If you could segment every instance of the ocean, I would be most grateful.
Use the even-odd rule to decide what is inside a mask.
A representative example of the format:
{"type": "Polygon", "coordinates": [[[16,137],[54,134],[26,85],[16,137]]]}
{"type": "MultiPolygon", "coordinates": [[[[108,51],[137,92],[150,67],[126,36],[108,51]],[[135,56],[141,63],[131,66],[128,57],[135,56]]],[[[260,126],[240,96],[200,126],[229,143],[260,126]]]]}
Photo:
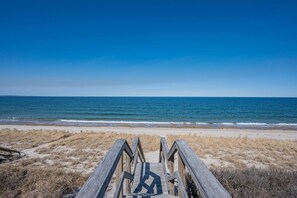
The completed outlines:
{"type": "Polygon", "coordinates": [[[249,98],[217,97],[25,97],[3,96],[0,99],[0,124],[23,124],[46,125],[60,125],[107,126],[117,126],[122,125],[150,127],[155,126],[160,127],[164,126],[181,127],[226,128],[270,128],[297,129],[297,98],[249,98]]]}

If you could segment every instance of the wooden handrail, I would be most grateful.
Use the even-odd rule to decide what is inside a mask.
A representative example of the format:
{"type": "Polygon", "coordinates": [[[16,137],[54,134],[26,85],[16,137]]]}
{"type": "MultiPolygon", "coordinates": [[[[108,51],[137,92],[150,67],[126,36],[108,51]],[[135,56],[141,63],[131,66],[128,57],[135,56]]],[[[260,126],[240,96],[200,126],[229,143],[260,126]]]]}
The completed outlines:
{"type": "Polygon", "coordinates": [[[132,144],[132,150],[133,156],[135,156],[137,152],[137,148],[138,149],[140,153],[140,157],[142,162],[145,162],[145,158],[141,144],[139,137],[135,137],[132,144]]]}
{"type": "MultiPolygon", "coordinates": [[[[169,187],[170,194],[175,194],[175,189],[174,182],[177,181],[178,185],[178,193],[179,197],[188,198],[185,186],[185,173],[187,169],[191,177],[199,192],[199,195],[204,198],[215,197],[229,198],[231,197],[228,193],[194,152],[184,140],[176,140],[170,149],[170,151],[165,138],[161,138],[160,143],[159,162],[163,164],[163,169],[169,183],[169,187]],[[174,158],[176,152],[178,155],[178,170],[174,172],[174,158]]],[[[127,179],[126,184],[126,195],[130,195],[131,191],[131,182],[133,182],[135,175],[136,166],[139,158],[141,162],[145,162],[145,159],[143,151],[139,138],[137,137],[133,140],[132,149],[131,149],[126,140],[122,139],[116,140],[109,151],[106,154],[97,167],[78,193],[76,197],[79,198],[83,198],[104,197],[104,195],[115,171],[116,171],[116,188],[114,198],[123,197],[123,184],[125,179],[127,179]],[[133,165],[133,172],[131,169],[131,162],[133,165]],[[125,168],[123,165],[125,159],[125,168]]]]}
{"type": "MultiPolygon", "coordinates": [[[[136,165],[138,160],[139,155],[142,162],[146,161],[144,155],[139,138],[137,136],[132,143],[132,150],[126,140],[122,139],[117,139],[111,148],[106,154],[94,171],[91,176],[90,176],[76,196],[78,198],[86,198],[103,197],[105,193],[115,171],[117,176],[116,181],[116,189],[114,197],[118,197],[122,196],[123,192],[123,185],[124,179],[129,179],[127,180],[133,181],[135,170],[136,165]],[[135,166],[132,175],[131,172],[131,162],[135,166]],[[126,159],[126,166],[124,171],[123,169],[123,160],[126,159]],[[123,158],[124,151],[128,156],[125,158],[123,158]]],[[[126,194],[129,194],[131,189],[131,184],[127,182],[126,190],[127,190],[126,194]]]]}
{"type": "Polygon", "coordinates": [[[169,182],[170,192],[172,194],[174,194],[174,181],[175,179],[178,181],[179,189],[179,196],[184,198],[188,198],[188,196],[183,182],[182,181],[180,174],[176,170],[174,173],[174,158],[171,158],[170,161],[168,157],[169,149],[169,148],[165,138],[163,136],[160,140],[160,146],[159,159],[159,163],[162,163],[163,165],[163,169],[166,176],[167,174],[167,181],[169,182]],[[167,170],[171,171],[169,172],[169,174],[167,170]],[[169,163],[169,167],[168,165],[169,163]]]}
{"type": "MultiPolygon", "coordinates": [[[[179,159],[179,168],[178,172],[172,173],[173,169],[170,169],[171,175],[170,179],[173,178],[172,174],[175,174],[178,181],[179,189],[182,191],[179,193],[179,197],[185,197],[184,193],[183,186],[179,186],[185,182],[185,167],[188,170],[201,196],[204,198],[215,197],[228,198],[232,197],[229,194],[221,184],[214,176],[202,161],[189,146],[185,141],[181,140],[176,140],[173,144],[170,150],[168,152],[166,157],[164,154],[164,158],[168,160],[168,162],[173,161],[174,163],[174,155],[177,151],[179,159]]],[[[163,146],[167,144],[165,138],[160,140],[163,146]]],[[[167,150],[165,146],[161,150],[167,150]]]]}
{"type": "Polygon", "coordinates": [[[92,174],[88,179],[76,196],[78,198],[92,198],[96,197],[99,198],[103,197],[106,191],[114,172],[115,172],[118,163],[122,156],[124,151],[128,154],[131,159],[133,158],[133,155],[131,150],[126,140],[122,139],[120,139],[115,141],[111,148],[106,154],[92,174]]]}

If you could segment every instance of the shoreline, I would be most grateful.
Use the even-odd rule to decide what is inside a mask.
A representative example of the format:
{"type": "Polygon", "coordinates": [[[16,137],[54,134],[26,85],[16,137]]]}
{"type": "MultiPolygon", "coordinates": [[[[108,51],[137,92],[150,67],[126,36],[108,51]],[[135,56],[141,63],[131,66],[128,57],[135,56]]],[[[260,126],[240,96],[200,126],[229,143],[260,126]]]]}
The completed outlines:
{"type": "Polygon", "coordinates": [[[104,133],[105,132],[110,133],[131,134],[138,135],[136,134],[155,135],[165,137],[169,135],[197,135],[204,136],[227,137],[239,137],[256,138],[260,138],[282,140],[297,140],[297,130],[266,129],[249,129],[227,128],[197,128],[175,127],[156,127],[122,126],[66,126],[44,125],[6,125],[0,124],[0,130],[7,129],[14,130],[14,129],[23,131],[34,130],[66,131],[71,133],[92,132],[104,133]]]}
{"type": "Polygon", "coordinates": [[[244,129],[267,130],[286,130],[297,131],[297,123],[272,123],[250,122],[223,122],[219,123],[203,122],[167,122],[159,121],[161,122],[153,121],[118,121],[96,120],[66,120],[62,119],[53,121],[43,121],[37,120],[39,121],[17,120],[10,120],[0,119],[0,125],[29,125],[36,126],[34,125],[41,126],[60,126],[93,127],[141,127],[148,128],[152,127],[159,128],[187,128],[210,129],[244,129]]]}

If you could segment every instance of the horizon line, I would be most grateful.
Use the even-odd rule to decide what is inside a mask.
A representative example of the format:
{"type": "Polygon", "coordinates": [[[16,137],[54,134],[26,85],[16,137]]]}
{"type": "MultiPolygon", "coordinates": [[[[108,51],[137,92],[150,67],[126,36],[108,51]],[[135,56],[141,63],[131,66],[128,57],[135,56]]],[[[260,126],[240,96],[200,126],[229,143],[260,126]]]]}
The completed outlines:
{"type": "Polygon", "coordinates": [[[124,97],[131,97],[138,98],[142,97],[151,98],[297,98],[297,96],[111,96],[105,95],[107,96],[83,95],[84,96],[76,95],[64,95],[66,96],[60,95],[0,95],[0,97],[99,97],[103,98],[106,97],[119,97],[117,98],[124,97]]]}

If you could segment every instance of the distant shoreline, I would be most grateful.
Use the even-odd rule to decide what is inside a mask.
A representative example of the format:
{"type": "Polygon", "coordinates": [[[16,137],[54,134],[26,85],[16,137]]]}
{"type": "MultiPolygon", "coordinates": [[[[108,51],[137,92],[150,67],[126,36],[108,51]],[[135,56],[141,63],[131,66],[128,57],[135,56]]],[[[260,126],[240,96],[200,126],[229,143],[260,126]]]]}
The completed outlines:
{"type": "Polygon", "coordinates": [[[165,127],[138,127],[120,126],[114,127],[102,126],[98,127],[90,126],[60,126],[38,125],[0,125],[0,130],[7,129],[14,130],[14,129],[23,131],[34,130],[46,130],[67,131],[73,133],[90,132],[94,132],[105,133],[103,132],[112,133],[122,133],[139,135],[140,134],[152,135],[156,135],[165,137],[169,135],[198,135],[205,136],[228,137],[236,137],[259,138],[271,139],[284,140],[297,140],[297,130],[282,130],[270,129],[268,130],[250,129],[219,128],[216,129],[212,128],[203,128],[165,127]]]}
{"type": "Polygon", "coordinates": [[[263,123],[227,123],[229,122],[223,123],[212,123],[200,122],[196,123],[186,122],[164,122],[130,121],[107,121],[101,120],[103,121],[77,120],[69,120],[47,121],[28,121],[22,120],[6,120],[0,119],[0,125],[17,125],[40,126],[54,126],[77,127],[132,127],[155,128],[177,128],[210,129],[243,129],[266,130],[286,130],[297,131],[297,123],[277,123],[273,124],[263,123]]]}

